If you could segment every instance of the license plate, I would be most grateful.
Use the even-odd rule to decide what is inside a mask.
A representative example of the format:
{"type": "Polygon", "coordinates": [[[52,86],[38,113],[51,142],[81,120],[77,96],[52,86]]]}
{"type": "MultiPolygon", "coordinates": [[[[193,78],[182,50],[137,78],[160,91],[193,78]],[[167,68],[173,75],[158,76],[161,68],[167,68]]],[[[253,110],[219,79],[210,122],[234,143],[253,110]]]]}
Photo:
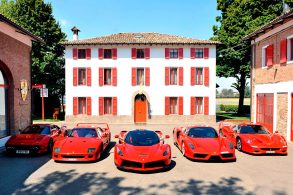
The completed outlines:
{"type": "Polygon", "coordinates": [[[266,151],[266,153],[270,154],[275,153],[275,151],[266,151]]]}
{"type": "Polygon", "coordinates": [[[76,161],[78,159],[74,158],[68,158],[68,160],[72,161],[76,161]]]}
{"type": "Polygon", "coordinates": [[[16,150],[16,154],[29,154],[29,150],[16,150]]]}

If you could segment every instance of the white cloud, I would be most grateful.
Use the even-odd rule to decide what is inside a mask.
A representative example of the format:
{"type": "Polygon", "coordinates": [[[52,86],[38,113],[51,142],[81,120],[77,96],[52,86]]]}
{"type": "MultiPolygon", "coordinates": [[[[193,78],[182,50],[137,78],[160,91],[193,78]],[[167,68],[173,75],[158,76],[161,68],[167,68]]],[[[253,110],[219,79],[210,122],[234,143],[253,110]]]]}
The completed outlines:
{"type": "Polygon", "coordinates": [[[64,19],[60,19],[59,22],[62,28],[63,27],[67,27],[69,23],[68,22],[68,21],[64,19]]]}

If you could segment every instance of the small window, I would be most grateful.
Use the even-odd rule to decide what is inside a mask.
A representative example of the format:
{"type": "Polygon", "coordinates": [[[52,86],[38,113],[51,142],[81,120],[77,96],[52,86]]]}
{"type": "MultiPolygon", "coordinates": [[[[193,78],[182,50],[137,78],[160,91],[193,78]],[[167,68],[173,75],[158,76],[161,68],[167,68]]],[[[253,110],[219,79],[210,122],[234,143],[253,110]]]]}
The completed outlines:
{"type": "Polygon", "coordinates": [[[178,114],[178,98],[176,97],[170,97],[170,106],[169,110],[170,112],[168,113],[173,114],[178,114]]]}
{"type": "Polygon", "coordinates": [[[78,97],[78,114],[86,114],[86,98],[84,97],[78,97]]]}
{"type": "Polygon", "coordinates": [[[112,49],[104,49],[104,59],[112,59],[112,49]]]}
{"type": "Polygon", "coordinates": [[[177,71],[178,73],[178,68],[170,68],[170,85],[177,85],[178,76],[177,71]]]}
{"type": "Polygon", "coordinates": [[[137,76],[136,74],[137,78],[137,83],[135,84],[140,85],[144,85],[144,79],[145,81],[144,74],[144,68],[137,68],[137,76]]]}
{"type": "Polygon", "coordinates": [[[78,49],[78,59],[85,59],[86,57],[86,49],[78,49]]]}
{"type": "Polygon", "coordinates": [[[203,58],[203,52],[204,54],[203,48],[196,48],[195,51],[195,58],[203,58]]]}
{"type": "Polygon", "coordinates": [[[145,58],[145,50],[143,49],[137,49],[136,52],[136,58],[141,59],[145,58]]]}
{"type": "Polygon", "coordinates": [[[109,69],[105,68],[104,71],[104,85],[111,85],[112,84],[111,79],[112,81],[111,77],[112,79],[112,74],[111,69],[109,69]]]}
{"type": "Polygon", "coordinates": [[[293,38],[292,38],[290,39],[289,40],[289,47],[290,57],[290,61],[293,61],[293,38]]]}
{"type": "Polygon", "coordinates": [[[110,97],[105,97],[104,100],[104,114],[112,114],[112,98],[110,97]]]}
{"type": "Polygon", "coordinates": [[[169,53],[170,51],[170,58],[178,58],[178,49],[170,48],[169,53]]]}
{"type": "Polygon", "coordinates": [[[196,68],[195,71],[195,84],[198,85],[203,85],[203,68],[196,68]]]}
{"type": "Polygon", "coordinates": [[[195,114],[203,114],[203,97],[195,97],[195,114]]]}
{"type": "Polygon", "coordinates": [[[84,68],[79,68],[78,71],[78,85],[86,85],[86,69],[84,68]]]}

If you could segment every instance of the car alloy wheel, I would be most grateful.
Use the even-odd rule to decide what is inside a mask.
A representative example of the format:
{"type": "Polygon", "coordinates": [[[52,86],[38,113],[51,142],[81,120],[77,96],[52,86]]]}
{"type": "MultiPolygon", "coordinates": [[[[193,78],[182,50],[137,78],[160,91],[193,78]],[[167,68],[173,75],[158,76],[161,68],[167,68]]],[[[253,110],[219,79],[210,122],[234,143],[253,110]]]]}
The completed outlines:
{"type": "Polygon", "coordinates": [[[241,151],[242,149],[242,143],[239,137],[237,140],[237,150],[241,151]]]}

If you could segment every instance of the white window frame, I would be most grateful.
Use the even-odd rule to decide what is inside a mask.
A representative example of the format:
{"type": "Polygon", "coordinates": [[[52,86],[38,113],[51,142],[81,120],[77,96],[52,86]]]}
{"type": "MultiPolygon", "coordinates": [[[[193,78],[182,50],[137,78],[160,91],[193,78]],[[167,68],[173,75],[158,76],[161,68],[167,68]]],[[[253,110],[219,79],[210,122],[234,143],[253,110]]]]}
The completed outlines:
{"type": "Polygon", "coordinates": [[[291,35],[287,37],[287,64],[289,64],[293,63],[293,60],[289,60],[291,59],[291,41],[289,40],[293,39],[293,35],[291,35]]]}

